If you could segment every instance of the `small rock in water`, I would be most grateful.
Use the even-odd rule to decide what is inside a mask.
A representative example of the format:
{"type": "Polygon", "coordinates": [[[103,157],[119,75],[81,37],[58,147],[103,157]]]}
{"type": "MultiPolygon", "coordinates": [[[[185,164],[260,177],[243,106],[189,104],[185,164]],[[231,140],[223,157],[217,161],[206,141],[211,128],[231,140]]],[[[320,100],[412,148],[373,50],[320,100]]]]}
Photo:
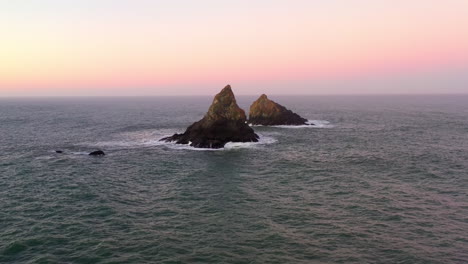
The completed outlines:
{"type": "Polygon", "coordinates": [[[54,152],[59,153],[60,153],[60,154],[64,152],[61,150],[57,150],[54,152]]]}
{"type": "Polygon", "coordinates": [[[98,151],[94,151],[88,154],[91,156],[103,156],[106,154],[101,150],[96,150],[98,151]]]}

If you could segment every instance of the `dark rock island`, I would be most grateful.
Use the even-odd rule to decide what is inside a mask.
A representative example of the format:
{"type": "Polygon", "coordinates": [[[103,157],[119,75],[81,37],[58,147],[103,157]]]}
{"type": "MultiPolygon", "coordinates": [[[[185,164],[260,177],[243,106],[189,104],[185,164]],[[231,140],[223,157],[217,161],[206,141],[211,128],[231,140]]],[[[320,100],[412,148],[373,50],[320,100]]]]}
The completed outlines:
{"type": "Polygon", "coordinates": [[[101,150],[96,150],[98,151],[94,151],[88,154],[88,155],[93,156],[103,156],[106,154],[101,150]]]}
{"type": "Polygon", "coordinates": [[[250,106],[249,120],[249,124],[256,125],[262,125],[266,126],[277,125],[308,125],[308,120],[302,117],[281,105],[271,100],[270,101],[264,93],[250,106]]]}
{"type": "Polygon", "coordinates": [[[254,133],[254,130],[247,125],[245,112],[237,105],[235,97],[229,84],[221,92],[216,95],[208,111],[200,121],[196,122],[189,126],[183,134],[175,134],[172,136],[161,139],[161,141],[172,142],[179,144],[188,144],[191,146],[199,148],[222,148],[228,142],[258,142],[258,135],[254,133]]]}

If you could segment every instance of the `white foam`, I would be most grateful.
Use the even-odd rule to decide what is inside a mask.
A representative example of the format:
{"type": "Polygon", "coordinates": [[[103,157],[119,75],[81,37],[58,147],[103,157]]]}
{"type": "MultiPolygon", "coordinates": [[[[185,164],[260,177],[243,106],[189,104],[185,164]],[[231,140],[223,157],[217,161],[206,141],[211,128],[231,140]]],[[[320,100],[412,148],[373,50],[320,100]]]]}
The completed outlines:
{"type": "MultiPolygon", "coordinates": [[[[324,120],[309,120],[303,125],[283,125],[265,126],[266,127],[285,128],[332,128],[335,126],[329,123],[331,122],[324,120]]],[[[263,127],[263,125],[251,125],[250,123],[250,126],[257,127],[263,127]]]]}
{"type": "Polygon", "coordinates": [[[107,148],[137,148],[141,147],[150,146],[162,145],[165,143],[159,141],[160,138],[167,137],[168,133],[173,130],[167,130],[145,130],[132,132],[128,132],[122,133],[117,135],[118,139],[114,140],[98,142],[86,142],[79,145],[107,148]]]}
{"type": "Polygon", "coordinates": [[[224,147],[224,149],[230,149],[249,148],[256,148],[262,145],[271,144],[276,143],[277,141],[275,138],[267,136],[261,135],[259,135],[259,141],[257,142],[228,142],[224,147]]]}
{"type": "Polygon", "coordinates": [[[53,156],[47,155],[43,155],[45,156],[41,156],[34,158],[37,160],[49,160],[54,158],[53,156]]]}
{"type": "Polygon", "coordinates": [[[308,122],[307,123],[313,127],[322,128],[332,128],[335,126],[328,121],[324,120],[308,120],[308,122]]]}
{"type": "Polygon", "coordinates": [[[163,143],[159,145],[163,145],[171,149],[178,150],[182,150],[201,151],[221,151],[225,149],[221,148],[219,149],[207,148],[199,148],[193,147],[187,144],[177,144],[174,142],[160,142],[163,143]]]}
{"type": "Polygon", "coordinates": [[[261,145],[270,144],[277,142],[277,140],[271,137],[267,136],[259,135],[259,141],[257,142],[227,142],[223,148],[216,149],[204,148],[199,148],[193,147],[187,144],[177,144],[173,142],[163,142],[159,141],[159,145],[164,145],[172,149],[184,150],[207,151],[216,151],[229,150],[240,149],[257,148],[261,146],[261,145]]]}
{"type": "Polygon", "coordinates": [[[160,139],[173,135],[172,130],[147,130],[143,131],[122,133],[118,136],[123,139],[95,143],[89,142],[83,143],[82,145],[112,149],[125,149],[147,147],[159,147],[164,146],[171,149],[180,150],[211,151],[229,150],[234,149],[256,148],[262,145],[275,143],[277,140],[271,137],[262,135],[259,134],[259,142],[228,142],[224,147],[219,149],[201,148],[192,147],[188,144],[178,144],[171,142],[160,141],[160,139]]]}
{"type": "Polygon", "coordinates": [[[88,152],[70,152],[71,154],[76,155],[90,155],[88,154],[92,151],[88,152]]]}

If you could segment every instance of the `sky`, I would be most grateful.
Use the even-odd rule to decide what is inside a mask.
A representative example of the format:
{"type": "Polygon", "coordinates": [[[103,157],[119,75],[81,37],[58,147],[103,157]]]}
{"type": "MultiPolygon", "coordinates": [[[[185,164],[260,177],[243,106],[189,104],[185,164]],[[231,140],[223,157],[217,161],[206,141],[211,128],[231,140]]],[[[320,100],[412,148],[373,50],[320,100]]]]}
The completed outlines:
{"type": "Polygon", "coordinates": [[[0,96],[146,96],[169,95],[211,95],[230,83],[237,94],[422,94],[468,93],[468,0],[192,0],[0,0],[0,96]]]}

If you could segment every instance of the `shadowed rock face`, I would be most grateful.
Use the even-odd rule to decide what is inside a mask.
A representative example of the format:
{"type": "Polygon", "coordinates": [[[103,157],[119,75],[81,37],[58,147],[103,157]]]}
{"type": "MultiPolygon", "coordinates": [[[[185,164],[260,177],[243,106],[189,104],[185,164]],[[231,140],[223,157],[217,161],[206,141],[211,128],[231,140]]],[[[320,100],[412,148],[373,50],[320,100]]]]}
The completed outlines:
{"type": "Polygon", "coordinates": [[[272,125],[304,125],[308,120],[301,117],[297,114],[287,109],[283,106],[271,100],[270,101],[264,93],[250,106],[249,120],[249,124],[256,125],[263,125],[267,126],[272,125]]]}
{"type": "Polygon", "coordinates": [[[222,148],[228,142],[258,142],[258,137],[254,132],[246,123],[246,116],[244,111],[237,105],[235,97],[229,84],[219,93],[215,97],[207,113],[200,121],[196,122],[189,126],[183,134],[175,134],[172,136],[160,140],[170,142],[174,141],[179,144],[190,144],[190,146],[201,148],[222,148]]]}

